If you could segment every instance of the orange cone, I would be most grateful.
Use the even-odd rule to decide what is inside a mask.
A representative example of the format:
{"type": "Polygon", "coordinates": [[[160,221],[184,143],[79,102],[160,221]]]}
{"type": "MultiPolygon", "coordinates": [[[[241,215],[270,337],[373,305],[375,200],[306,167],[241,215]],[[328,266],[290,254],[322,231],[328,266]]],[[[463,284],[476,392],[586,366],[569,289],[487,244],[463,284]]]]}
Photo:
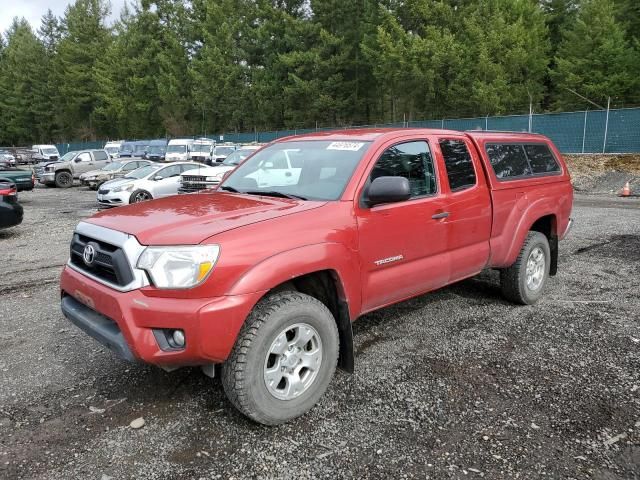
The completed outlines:
{"type": "Polygon", "coordinates": [[[622,189],[620,196],[625,197],[631,196],[630,183],[628,180],[622,189]]]}

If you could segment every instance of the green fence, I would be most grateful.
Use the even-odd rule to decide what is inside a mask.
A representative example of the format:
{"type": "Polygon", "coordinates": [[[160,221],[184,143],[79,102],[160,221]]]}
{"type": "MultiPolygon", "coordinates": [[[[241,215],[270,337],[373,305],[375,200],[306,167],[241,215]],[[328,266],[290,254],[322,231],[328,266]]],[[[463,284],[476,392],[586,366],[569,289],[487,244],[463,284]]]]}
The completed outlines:
{"type": "MultiPolygon", "coordinates": [[[[569,112],[527,115],[495,116],[453,119],[438,119],[370,125],[359,127],[364,128],[389,127],[394,128],[440,128],[463,131],[471,130],[529,131],[549,136],[563,153],[640,153],[640,108],[569,112]]],[[[240,133],[224,133],[222,137],[225,142],[248,143],[253,142],[267,142],[287,136],[303,134],[323,130],[331,130],[344,127],[286,130],[240,133]]],[[[61,154],[74,150],[90,148],[102,148],[104,141],[98,142],[70,143],[57,145],[61,154]]],[[[213,140],[220,140],[220,135],[210,136],[213,140]]]]}

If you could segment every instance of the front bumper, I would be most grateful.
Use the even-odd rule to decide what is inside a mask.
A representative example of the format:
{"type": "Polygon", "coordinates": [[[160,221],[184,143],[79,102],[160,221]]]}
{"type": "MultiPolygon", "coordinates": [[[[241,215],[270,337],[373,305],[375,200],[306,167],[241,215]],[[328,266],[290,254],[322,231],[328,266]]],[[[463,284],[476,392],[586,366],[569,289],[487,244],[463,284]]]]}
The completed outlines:
{"type": "Polygon", "coordinates": [[[196,299],[157,297],[158,291],[150,287],[126,292],[118,292],[87,277],[66,266],[63,271],[61,279],[62,311],[67,318],[95,339],[112,350],[120,357],[130,361],[137,360],[163,367],[195,366],[223,362],[229,355],[242,325],[252,308],[262,296],[264,291],[243,295],[196,299]],[[163,349],[154,332],[169,329],[181,329],[185,332],[186,343],[184,349],[163,349]]]}
{"type": "Polygon", "coordinates": [[[46,183],[51,183],[55,182],[55,172],[46,172],[48,173],[43,173],[38,175],[38,179],[39,183],[45,184],[46,183]]]}
{"type": "Polygon", "coordinates": [[[124,205],[128,205],[131,192],[126,191],[116,192],[110,191],[106,194],[102,194],[98,193],[96,198],[98,203],[101,207],[112,207],[124,205]]]}

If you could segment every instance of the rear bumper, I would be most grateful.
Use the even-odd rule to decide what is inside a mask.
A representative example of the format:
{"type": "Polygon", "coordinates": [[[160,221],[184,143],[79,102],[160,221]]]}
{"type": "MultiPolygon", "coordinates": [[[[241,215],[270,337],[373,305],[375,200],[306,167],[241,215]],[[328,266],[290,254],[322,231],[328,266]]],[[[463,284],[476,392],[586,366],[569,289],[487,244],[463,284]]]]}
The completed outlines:
{"type": "Polygon", "coordinates": [[[5,228],[11,227],[17,225],[21,223],[23,219],[23,208],[20,204],[16,203],[8,203],[0,201],[0,229],[5,228]]]}
{"type": "Polygon", "coordinates": [[[262,296],[264,292],[259,292],[243,295],[196,299],[159,297],[157,289],[147,288],[126,292],[118,292],[87,277],[65,266],[61,279],[62,311],[69,320],[122,358],[153,364],[162,367],[192,366],[223,362],[229,355],[242,325],[252,308],[262,296]],[[179,329],[184,331],[186,342],[185,349],[162,349],[153,331],[179,329]]]}

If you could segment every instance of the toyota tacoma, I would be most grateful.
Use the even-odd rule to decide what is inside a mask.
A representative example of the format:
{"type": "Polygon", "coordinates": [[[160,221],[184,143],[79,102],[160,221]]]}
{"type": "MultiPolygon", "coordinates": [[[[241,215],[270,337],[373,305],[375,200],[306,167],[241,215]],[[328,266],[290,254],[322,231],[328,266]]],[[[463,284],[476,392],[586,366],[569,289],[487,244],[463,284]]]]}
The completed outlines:
{"type": "Polygon", "coordinates": [[[278,140],[246,159],[214,191],[163,198],[97,214],[77,225],[70,247],[70,258],[61,276],[61,306],[66,318],[125,360],[150,363],[169,370],[184,366],[199,366],[211,376],[219,363],[223,387],[231,403],[252,420],[272,426],[298,417],[313,407],[327,389],[337,365],[350,372],[355,368],[351,323],[361,315],[473,276],[487,268],[499,270],[503,296],[518,304],[535,304],[558,267],[559,242],[570,229],[573,193],[567,166],[551,140],[536,134],[416,129],[374,129],[317,133],[278,140]]]}

